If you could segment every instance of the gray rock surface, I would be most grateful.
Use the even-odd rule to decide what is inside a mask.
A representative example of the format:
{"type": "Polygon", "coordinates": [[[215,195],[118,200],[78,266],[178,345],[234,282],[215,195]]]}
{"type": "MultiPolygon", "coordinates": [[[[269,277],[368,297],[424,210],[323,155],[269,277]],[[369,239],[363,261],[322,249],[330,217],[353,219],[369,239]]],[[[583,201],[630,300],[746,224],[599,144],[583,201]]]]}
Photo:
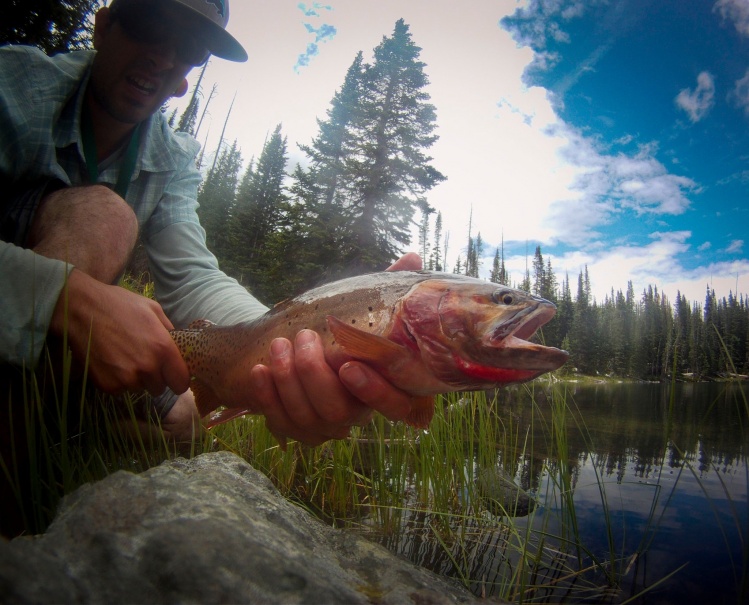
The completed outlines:
{"type": "Polygon", "coordinates": [[[201,455],[191,460],[177,459],[138,475],[120,471],[97,483],[86,485],[65,498],[56,519],[44,535],[0,542],[0,603],[361,603],[410,603],[418,605],[476,602],[468,591],[389,553],[386,549],[350,532],[333,529],[283,499],[265,476],[231,453],[221,452],[201,455]]]}

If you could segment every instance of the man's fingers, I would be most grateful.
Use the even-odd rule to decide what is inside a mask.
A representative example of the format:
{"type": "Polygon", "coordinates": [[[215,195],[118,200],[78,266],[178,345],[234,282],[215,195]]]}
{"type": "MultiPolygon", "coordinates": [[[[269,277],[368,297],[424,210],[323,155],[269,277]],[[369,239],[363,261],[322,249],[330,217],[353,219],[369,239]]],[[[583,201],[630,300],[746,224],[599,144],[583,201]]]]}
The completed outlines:
{"type": "Polygon", "coordinates": [[[422,269],[422,259],[417,253],[409,252],[404,255],[393,263],[393,264],[385,270],[390,271],[409,271],[407,270],[416,271],[422,269]]]}
{"type": "Polygon", "coordinates": [[[312,330],[302,330],[297,335],[294,345],[296,370],[311,405],[323,423],[328,425],[327,430],[332,429],[336,432],[330,434],[335,437],[342,432],[339,427],[354,424],[360,414],[359,408],[364,408],[342,385],[337,374],[328,364],[325,358],[323,346],[319,336],[312,330]]]}
{"type": "Polygon", "coordinates": [[[301,427],[317,425],[320,420],[314,408],[311,404],[306,391],[298,376],[295,358],[295,351],[290,341],[283,338],[278,338],[272,341],[270,349],[270,367],[278,395],[286,413],[293,423],[301,427]]]}
{"type": "Polygon", "coordinates": [[[380,412],[391,421],[403,420],[411,410],[411,396],[395,388],[379,374],[364,364],[357,362],[348,362],[340,368],[339,375],[342,382],[353,395],[371,408],[380,412]]]}
{"type": "Polygon", "coordinates": [[[166,385],[177,394],[181,394],[188,390],[190,383],[190,375],[189,370],[176,345],[174,343],[164,360],[161,371],[161,375],[166,385]]]}
{"type": "Polygon", "coordinates": [[[154,313],[163,326],[168,330],[173,330],[174,326],[164,312],[162,307],[154,301],[148,301],[151,303],[151,307],[154,313]]]}

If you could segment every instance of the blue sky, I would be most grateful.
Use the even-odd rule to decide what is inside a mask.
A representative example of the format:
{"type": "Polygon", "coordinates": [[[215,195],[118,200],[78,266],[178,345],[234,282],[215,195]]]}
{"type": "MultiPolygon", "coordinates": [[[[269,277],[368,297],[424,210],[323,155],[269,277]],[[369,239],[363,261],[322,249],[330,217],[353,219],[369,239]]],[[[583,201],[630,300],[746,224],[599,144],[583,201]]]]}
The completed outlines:
{"type": "Polygon", "coordinates": [[[717,2],[679,0],[591,2],[532,2],[501,22],[520,44],[531,46],[536,58],[524,73],[527,85],[545,87],[560,118],[609,147],[609,154],[633,158],[640,156],[662,163],[657,182],[647,180],[647,166],[599,197],[599,205],[615,201],[606,221],[597,221],[596,228],[611,241],[645,245],[653,231],[690,233],[690,250],[679,258],[686,269],[695,269],[707,261],[744,259],[749,216],[749,1],[717,2]]]}
{"type": "Polygon", "coordinates": [[[213,151],[233,94],[238,97],[226,132],[237,138],[246,160],[259,153],[266,135],[280,122],[289,141],[290,167],[305,160],[296,143],[307,143],[317,134],[317,124],[359,49],[367,58],[400,17],[409,25],[430,79],[429,92],[437,111],[439,141],[430,150],[435,166],[449,178],[429,193],[428,202],[442,213],[449,236],[447,259],[450,268],[464,248],[471,215],[474,236],[479,230],[485,245],[484,273],[488,275],[495,247],[504,241],[505,255],[514,281],[522,280],[528,255],[539,245],[561,279],[568,273],[573,283],[586,265],[598,300],[632,280],[636,293],[653,284],[674,300],[679,290],[690,300],[703,301],[707,284],[721,296],[749,290],[749,0],[475,0],[460,4],[446,0],[332,0],[322,3],[275,0],[234,0],[229,30],[246,46],[251,59],[244,65],[212,60],[206,77],[208,86],[216,82],[217,91],[198,139],[213,151]]]}

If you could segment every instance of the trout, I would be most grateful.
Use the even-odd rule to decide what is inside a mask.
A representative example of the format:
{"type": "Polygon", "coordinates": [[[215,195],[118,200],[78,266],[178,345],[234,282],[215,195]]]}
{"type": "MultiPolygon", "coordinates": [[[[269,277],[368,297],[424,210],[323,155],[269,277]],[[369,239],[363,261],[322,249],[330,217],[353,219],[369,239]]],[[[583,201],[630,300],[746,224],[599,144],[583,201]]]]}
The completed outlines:
{"type": "Polygon", "coordinates": [[[554,316],[556,307],[547,300],[501,285],[459,275],[426,271],[391,271],[358,276],[323,285],[279,304],[254,321],[222,327],[200,319],[187,328],[170,332],[189,369],[198,410],[208,428],[253,411],[252,393],[248,393],[245,406],[214,411],[222,405],[212,386],[230,387],[246,376],[256,364],[267,364],[270,341],[278,336],[291,339],[304,327],[318,332],[323,340],[326,361],[336,372],[346,361],[357,360],[367,363],[393,384],[413,397],[412,411],[405,421],[414,427],[427,428],[434,411],[434,396],[439,393],[481,390],[530,380],[561,366],[569,358],[566,351],[527,341],[534,333],[554,316]]]}

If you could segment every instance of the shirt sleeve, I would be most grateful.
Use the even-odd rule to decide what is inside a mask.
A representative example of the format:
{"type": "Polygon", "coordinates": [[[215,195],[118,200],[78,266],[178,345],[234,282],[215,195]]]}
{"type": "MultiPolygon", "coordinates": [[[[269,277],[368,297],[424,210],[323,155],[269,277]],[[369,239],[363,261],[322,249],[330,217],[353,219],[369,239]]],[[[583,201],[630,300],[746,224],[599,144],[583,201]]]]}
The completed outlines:
{"type": "Polygon", "coordinates": [[[34,368],[39,358],[44,344],[54,308],[63,290],[67,276],[73,267],[65,262],[48,258],[6,242],[0,242],[0,295],[0,357],[3,362],[34,368]]]}
{"type": "Polygon", "coordinates": [[[218,324],[234,324],[253,320],[269,310],[235,280],[220,271],[215,256],[205,247],[205,230],[196,222],[176,222],[150,236],[145,244],[154,285],[156,298],[175,327],[185,327],[191,322],[198,319],[207,319],[218,324]]]}

